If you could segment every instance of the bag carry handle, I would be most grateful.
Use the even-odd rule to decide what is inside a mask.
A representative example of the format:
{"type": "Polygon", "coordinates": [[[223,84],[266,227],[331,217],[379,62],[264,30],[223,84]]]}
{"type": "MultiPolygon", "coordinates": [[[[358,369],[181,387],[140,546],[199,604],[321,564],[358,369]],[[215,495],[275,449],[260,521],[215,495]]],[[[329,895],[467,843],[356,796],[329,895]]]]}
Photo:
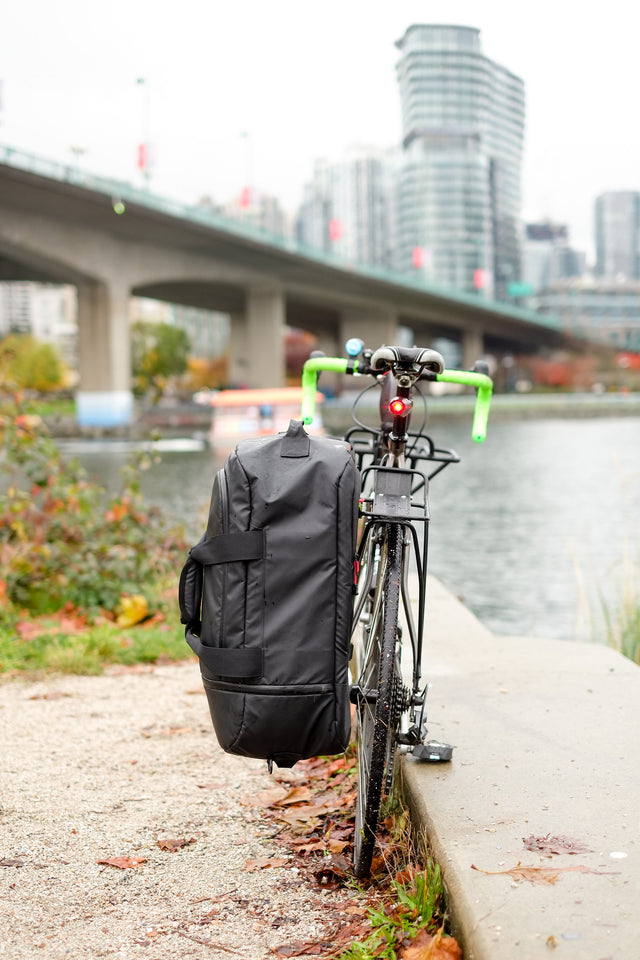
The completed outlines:
{"type": "Polygon", "coordinates": [[[282,440],[280,456],[284,458],[304,458],[309,456],[310,450],[310,438],[304,429],[303,421],[291,420],[288,428],[282,440]]]}
{"type": "Polygon", "coordinates": [[[230,562],[257,560],[264,558],[264,530],[254,530],[244,532],[228,534],[221,534],[208,539],[203,539],[191,549],[189,556],[204,566],[230,562]]]}
{"type": "Polygon", "coordinates": [[[185,631],[185,639],[191,648],[197,655],[202,663],[215,675],[237,679],[242,678],[260,678],[263,674],[263,648],[241,648],[237,649],[212,647],[202,644],[200,638],[193,633],[189,626],[185,631]]]}

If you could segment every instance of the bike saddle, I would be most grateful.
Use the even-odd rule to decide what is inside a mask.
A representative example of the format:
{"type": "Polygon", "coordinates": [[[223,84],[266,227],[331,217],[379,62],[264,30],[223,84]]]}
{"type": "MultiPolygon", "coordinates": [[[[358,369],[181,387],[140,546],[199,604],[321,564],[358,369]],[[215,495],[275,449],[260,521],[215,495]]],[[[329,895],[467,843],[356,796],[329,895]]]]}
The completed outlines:
{"type": "Polygon", "coordinates": [[[382,346],[373,353],[370,363],[372,369],[382,372],[392,368],[397,364],[410,364],[421,368],[425,368],[435,373],[442,373],[445,368],[444,360],[441,354],[431,348],[419,348],[413,347],[409,348],[394,346],[382,346]]]}

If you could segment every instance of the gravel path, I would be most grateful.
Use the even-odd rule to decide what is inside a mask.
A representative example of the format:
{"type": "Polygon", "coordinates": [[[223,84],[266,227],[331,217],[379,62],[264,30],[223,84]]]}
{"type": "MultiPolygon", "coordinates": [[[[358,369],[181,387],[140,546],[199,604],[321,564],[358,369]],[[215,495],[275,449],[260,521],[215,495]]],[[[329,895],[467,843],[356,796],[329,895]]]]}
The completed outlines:
{"type": "Polygon", "coordinates": [[[0,956],[5,960],[109,958],[246,958],[273,957],[276,946],[325,937],[349,905],[346,895],[312,888],[292,866],[247,869],[248,860],[288,854],[272,842],[276,829],[250,800],[274,783],[262,762],[227,756],[219,749],[212,730],[196,661],[181,664],[113,671],[100,677],[54,677],[38,683],[9,678],[0,683],[0,956]],[[118,857],[145,858],[138,867],[121,869],[97,861],[118,857]],[[172,853],[158,841],[188,841],[172,853]]]}

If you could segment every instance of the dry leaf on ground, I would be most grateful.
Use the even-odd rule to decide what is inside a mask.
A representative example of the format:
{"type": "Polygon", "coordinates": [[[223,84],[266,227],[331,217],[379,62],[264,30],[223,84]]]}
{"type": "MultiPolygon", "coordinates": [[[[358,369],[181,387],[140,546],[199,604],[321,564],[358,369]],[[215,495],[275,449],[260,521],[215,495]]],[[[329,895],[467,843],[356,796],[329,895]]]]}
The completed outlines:
{"type": "Polygon", "coordinates": [[[471,868],[483,873],[493,875],[509,875],[516,881],[524,880],[534,884],[554,884],[561,873],[572,872],[595,874],[612,874],[613,872],[596,870],[584,865],[580,865],[565,867],[544,867],[532,865],[524,865],[519,862],[516,866],[508,870],[496,871],[485,870],[472,864],[471,868]]]}
{"type": "Polygon", "coordinates": [[[195,843],[197,838],[192,837],[189,839],[184,838],[176,839],[161,839],[157,841],[157,846],[162,850],[174,852],[188,845],[195,843]]]}
{"type": "Polygon", "coordinates": [[[287,858],[277,858],[258,858],[249,860],[246,862],[245,869],[247,872],[269,868],[285,867],[289,862],[287,858]]]}
{"type": "Polygon", "coordinates": [[[135,868],[146,862],[146,857],[133,857],[125,856],[123,857],[115,857],[104,859],[100,859],[96,861],[99,864],[109,865],[121,869],[135,868]]]}
{"type": "Polygon", "coordinates": [[[462,960],[462,952],[460,946],[454,938],[438,934],[433,936],[423,929],[409,947],[404,950],[401,955],[401,960],[462,960]]]}
{"type": "Polygon", "coordinates": [[[577,854],[593,852],[582,843],[563,836],[552,836],[548,834],[543,837],[536,837],[532,835],[528,837],[523,838],[523,844],[528,851],[539,852],[544,856],[566,854],[577,854]]]}
{"type": "Polygon", "coordinates": [[[34,695],[29,697],[29,700],[54,700],[59,699],[66,698],[71,696],[71,694],[66,692],[54,690],[40,694],[34,695]]]}

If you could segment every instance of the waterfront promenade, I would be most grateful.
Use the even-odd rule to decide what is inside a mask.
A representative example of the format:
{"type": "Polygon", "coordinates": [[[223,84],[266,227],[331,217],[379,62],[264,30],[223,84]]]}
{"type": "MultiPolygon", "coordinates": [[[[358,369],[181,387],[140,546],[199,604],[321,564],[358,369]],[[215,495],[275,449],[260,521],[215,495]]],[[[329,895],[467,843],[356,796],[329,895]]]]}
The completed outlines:
{"type": "Polygon", "coordinates": [[[613,960],[640,956],[640,929],[637,906],[640,883],[640,668],[614,651],[596,644],[494,636],[437,581],[431,580],[428,598],[428,634],[424,668],[433,682],[429,695],[430,735],[456,744],[453,762],[445,766],[405,763],[404,775],[415,824],[425,831],[444,874],[455,933],[463,946],[465,960],[541,960],[553,954],[573,960],[613,960]]]}

